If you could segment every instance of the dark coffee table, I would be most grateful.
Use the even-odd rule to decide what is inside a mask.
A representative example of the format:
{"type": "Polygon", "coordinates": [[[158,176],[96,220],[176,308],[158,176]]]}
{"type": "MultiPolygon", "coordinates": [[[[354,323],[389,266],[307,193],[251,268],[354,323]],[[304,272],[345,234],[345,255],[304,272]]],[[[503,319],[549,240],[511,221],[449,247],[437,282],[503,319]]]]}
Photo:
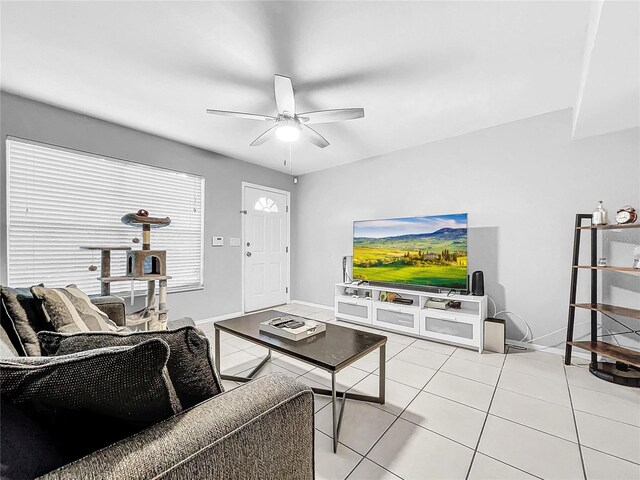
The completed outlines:
{"type": "Polygon", "coordinates": [[[262,321],[289,314],[273,310],[270,310],[221,321],[215,322],[215,363],[223,379],[239,382],[249,382],[255,375],[270,359],[272,350],[294,358],[331,373],[331,390],[312,387],[314,393],[331,396],[333,415],[333,448],[336,453],[342,418],[347,399],[380,403],[385,404],[385,354],[387,338],[384,336],[327,323],[326,331],[304,340],[293,341],[261,332],[258,327],[262,321]],[[222,374],[220,359],[220,330],[267,348],[269,354],[245,377],[222,374]],[[379,392],[377,397],[336,390],[336,374],[343,369],[376,349],[380,349],[379,392]],[[339,414],[337,408],[337,396],[343,399],[339,414]]]}

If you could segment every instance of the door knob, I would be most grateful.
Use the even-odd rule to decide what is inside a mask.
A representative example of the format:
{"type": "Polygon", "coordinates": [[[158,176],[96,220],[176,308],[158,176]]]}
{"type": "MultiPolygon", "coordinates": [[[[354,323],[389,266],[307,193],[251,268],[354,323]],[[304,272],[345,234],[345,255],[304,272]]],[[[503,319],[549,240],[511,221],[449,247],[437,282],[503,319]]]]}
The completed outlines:
{"type": "Polygon", "coordinates": [[[246,256],[249,257],[253,256],[252,255],[252,253],[250,252],[246,252],[246,256]]]}

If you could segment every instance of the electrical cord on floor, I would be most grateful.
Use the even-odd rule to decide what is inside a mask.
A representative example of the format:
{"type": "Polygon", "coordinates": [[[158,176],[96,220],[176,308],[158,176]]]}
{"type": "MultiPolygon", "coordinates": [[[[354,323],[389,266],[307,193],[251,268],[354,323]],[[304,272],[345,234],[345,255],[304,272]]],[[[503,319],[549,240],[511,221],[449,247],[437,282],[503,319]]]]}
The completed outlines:
{"type": "MultiPolygon", "coordinates": [[[[488,294],[487,297],[492,304],[494,309],[493,317],[497,319],[499,314],[510,314],[520,319],[524,324],[526,329],[525,334],[519,342],[522,343],[532,343],[538,340],[552,335],[567,329],[566,326],[538,337],[533,337],[533,333],[531,328],[527,321],[522,316],[511,311],[505,310],[497,311],[497,307],[495,302],[488,294]],[[532,338],[526,340],[530,333],[532,338]]],[[[603,325],[599,325],[599,328],[606,331],[608,335],[600,335],[603,336],[609,336],[620,346],[619,342],[615,336],[617,335],[633,333],[640,335],[639,331],[634,330],[611,316],[603,312],[600,312],[604,315],[628,329],[628,332],[619,332],[613,333],[603,325]]],[[[574,327],[587,324],[591,322],[583,322],[574,325],[574,327]]],[[[511,345],[511,347],[518,349],[523,349],[525,348],[511,345]]]]}

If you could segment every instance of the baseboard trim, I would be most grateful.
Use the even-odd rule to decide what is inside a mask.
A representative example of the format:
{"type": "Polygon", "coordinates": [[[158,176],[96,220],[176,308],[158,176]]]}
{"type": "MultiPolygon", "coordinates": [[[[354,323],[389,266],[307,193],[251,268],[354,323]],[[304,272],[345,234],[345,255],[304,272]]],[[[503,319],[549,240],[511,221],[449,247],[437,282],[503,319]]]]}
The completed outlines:
{"type": "Polygon", "coordinates": [[[290,303],[293,304],[298,304],[316,308],[319,308],[333,311],[335,307],[315,303],[298,300],[291,300],[290,303]]]}
{"type": "Polygon", "coordinates": [[[195,321],[196,325],[198,325],[208,323],[214,323],[218,321],[225,320],[243,315],[243,311],[237,311],[239,312],[235,312],[231,313],[203,319],[197,320],[195,321]]]}
{"type": "MultiPolygon", "coordinates": [[[[512,340],[507,339],[507,345],[512,345],[525,348],[532,350],[563,356],[565,355],[565,348],[552,347],[531,343],[523,342],[512,340]]],[[[572,351],[572,357],[575,357],[583,359],[590,360],[590,355],[585,352],[578,351],[574,348],[572,351]]]]}

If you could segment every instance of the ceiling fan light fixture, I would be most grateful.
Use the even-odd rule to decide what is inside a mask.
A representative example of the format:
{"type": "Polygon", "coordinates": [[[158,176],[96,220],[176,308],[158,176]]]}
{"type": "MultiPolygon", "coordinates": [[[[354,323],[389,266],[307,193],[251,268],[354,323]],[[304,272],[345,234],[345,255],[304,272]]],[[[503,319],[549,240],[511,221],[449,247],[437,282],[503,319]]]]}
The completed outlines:
{"type": "Polygon", "coordinates": [[[287,143],[294,142],[298,140],[300,136],[300,128],[294,120],[282,120],[280,124],[276,130],[276,137],[280,140],[287,143]]]}

